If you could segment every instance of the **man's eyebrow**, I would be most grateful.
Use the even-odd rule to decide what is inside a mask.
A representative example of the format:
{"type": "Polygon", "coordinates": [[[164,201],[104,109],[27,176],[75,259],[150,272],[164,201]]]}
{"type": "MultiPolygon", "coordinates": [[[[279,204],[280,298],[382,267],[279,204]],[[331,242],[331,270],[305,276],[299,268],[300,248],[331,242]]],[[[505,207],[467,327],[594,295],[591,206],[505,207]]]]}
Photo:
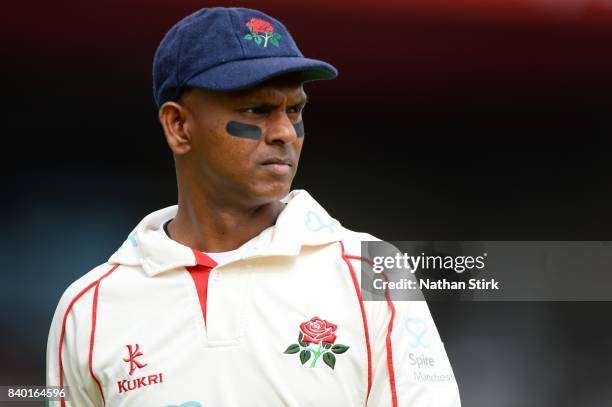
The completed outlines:
{"type": "Polygon", "coordinates": [[[298,106],[304,106],[307,104],[308,100],[308,95],[306,94],[304,94],[297,102],[290,105],[291,107],[298,106]]]}
{"type": "Polygon", "coordinates": [[[306,105],[308,103],[309,99],[309,98],[308,94],[304,93],[303,96],[300,101],[300,104],[306,105]]]}
{"type": "MultiPolygon", "coordinates": [[[[266,92],[266,93],[255,95],[248,96],[243,99],[242,103],[247,104],[255,104],[267,107],[272,107],[277,105],[266,100],[269,97],[277,98],[275,93],[270,93],[266,92]]],[[[306,105],[309,99],[308,94],[304,93],[297,102],[291,105],[292,106],[302,105],[306,105]]]]}

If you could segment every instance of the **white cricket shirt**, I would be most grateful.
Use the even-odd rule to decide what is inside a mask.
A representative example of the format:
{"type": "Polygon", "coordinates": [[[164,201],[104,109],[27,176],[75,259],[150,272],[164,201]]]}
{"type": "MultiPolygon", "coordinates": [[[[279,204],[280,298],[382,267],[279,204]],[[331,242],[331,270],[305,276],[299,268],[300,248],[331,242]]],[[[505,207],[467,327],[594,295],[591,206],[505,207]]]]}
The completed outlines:
{"type": "Polygon", "coordinates": [[[50,329],[47,348],[47,386],[69,386],[71,400],[51,402],[50,406],[237,407],[314,406],[318,407],[363,406],[455,407],[460,405],[458,389],[444,348],[425,301],[404,301],[386,302],[362,301],[360,290],[360,241],[377,239],[370,235],[346,230],[304,190],[295,190],[282,200],[287,204],[275,223],[238,249],[239,256],[211,270],[205,299],[206,317],[205,325],[198,277],[209,271],[212,259],[159,233],[162,224],[176,215],[177,205],[146,215],[108,262],[93,269],[70,285],[60,299],[50,329]]]}

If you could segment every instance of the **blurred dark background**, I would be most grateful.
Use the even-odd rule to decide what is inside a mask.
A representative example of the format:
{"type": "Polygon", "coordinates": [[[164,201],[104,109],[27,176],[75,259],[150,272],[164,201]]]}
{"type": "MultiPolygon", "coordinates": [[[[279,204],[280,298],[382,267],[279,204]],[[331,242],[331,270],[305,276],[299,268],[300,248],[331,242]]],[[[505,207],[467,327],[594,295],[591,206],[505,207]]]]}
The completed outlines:
{"type": "MultiPolygon", "coordinates": [[[[280,19],[289,28],[305,56],[327,60],[340,69],[337,80],[305,84],[311,100],[305,112],[306,141],[294,187],[306,189],[348,228],[366,231],[387,240],[610,240],[612,234],[611,140],[612,122],[612,3],[605,0],[453,0],[304,1],[214,2],[189,0],[72,1],[24,2],[3,4],[0,43],[2,47],[3,186],[2,213],[6,214],[0,247],[2,262],[0,301],[0,385],[44,384],[46,342],[51,318],[62,291],[78,277],[107,259],[146,213],[177,202],[172,159],[161,132],[151,90],[151,63],[156,47],[166,31],[183,16],[202,7],[219,5],[255,7],[280,19]]],[[[467,303],[430,303],[458,380],[464,406],[612,406],[611,303],[467,303]]]]}

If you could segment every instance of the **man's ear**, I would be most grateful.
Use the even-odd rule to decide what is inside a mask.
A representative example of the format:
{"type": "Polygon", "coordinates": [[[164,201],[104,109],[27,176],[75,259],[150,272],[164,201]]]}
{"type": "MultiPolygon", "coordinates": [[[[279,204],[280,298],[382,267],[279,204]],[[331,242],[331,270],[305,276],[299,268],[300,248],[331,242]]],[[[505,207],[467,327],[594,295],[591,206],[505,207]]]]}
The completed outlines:
{"type": "Polygon", "coordinates": [[[163,127],[166,140],[170,148],[176,156],[185,154],[191,150],[191,143],[190,136],[186,129],[185,123],[188,116],[187,108],[176,102],[169,101],[164,103],[159,110],[159,119],[162,126],[163,127]]]}

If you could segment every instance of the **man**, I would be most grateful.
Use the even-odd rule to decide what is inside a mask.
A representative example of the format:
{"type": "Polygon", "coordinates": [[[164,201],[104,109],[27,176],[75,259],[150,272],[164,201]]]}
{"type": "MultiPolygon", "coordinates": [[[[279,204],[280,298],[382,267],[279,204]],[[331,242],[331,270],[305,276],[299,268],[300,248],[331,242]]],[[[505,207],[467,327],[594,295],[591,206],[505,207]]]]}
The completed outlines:
{"type": "Polygon", "coordinates": [[[108,262],[95,268],[69,286],[60,300],[50,330],[47,353],[47,385],[68,386],[70,399],[54,404],[82,406],[372,406],[459,406],[458,392],[447,357],[425,302],[363,302],[360,289],[360,241],[376,239],[370,235],[346,230],[304,190],[290,190],[304,140],[303,109],[307,101],[303,82],[336,77],[336,69],[325,62],[304,58],[282,23],[254,9],[218,7],[200,10],[177,23],[163,39],[154,58],[154,92],[165,137],[175,159],[179,193],[178,204],[147,215],[108,262]]]}

